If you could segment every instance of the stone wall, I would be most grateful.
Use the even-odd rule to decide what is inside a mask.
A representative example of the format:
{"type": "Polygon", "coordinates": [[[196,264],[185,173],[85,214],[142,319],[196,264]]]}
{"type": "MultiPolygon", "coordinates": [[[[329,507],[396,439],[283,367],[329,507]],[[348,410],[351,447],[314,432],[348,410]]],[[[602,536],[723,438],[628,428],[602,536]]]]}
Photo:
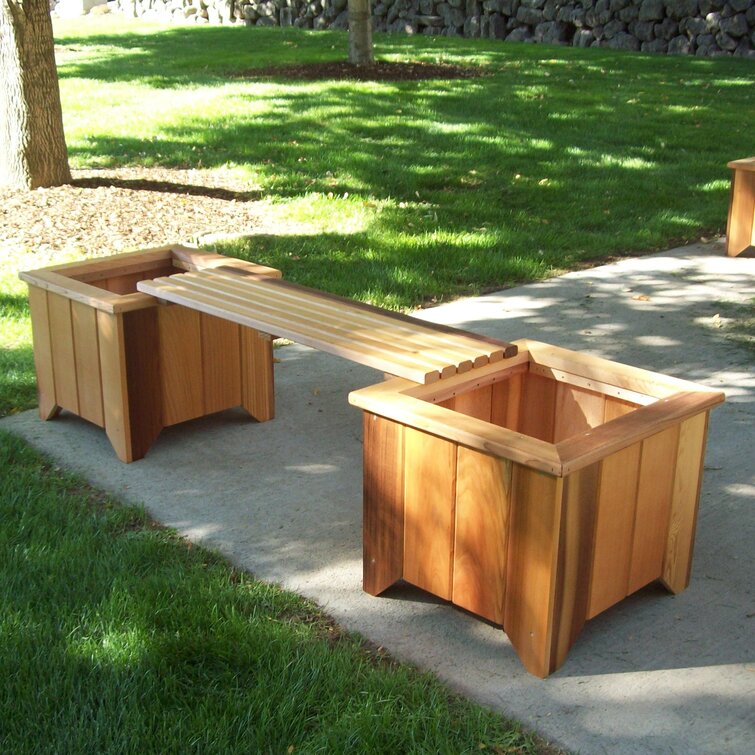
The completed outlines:
{"type": "MultiPolygon", "coordinates": [[[[755,58],[755,0],[372,0],[374,31],[491,38],[508,41],[556,43],[581,47],[603,47],[647,52],[709,56],[733,55],[755,58]]],[[[126,15],[185,23],[244,23],[248,25],[293,26],[309,29],[347,29],[347,0],[113,0],[117,9],[126,15]]]]}

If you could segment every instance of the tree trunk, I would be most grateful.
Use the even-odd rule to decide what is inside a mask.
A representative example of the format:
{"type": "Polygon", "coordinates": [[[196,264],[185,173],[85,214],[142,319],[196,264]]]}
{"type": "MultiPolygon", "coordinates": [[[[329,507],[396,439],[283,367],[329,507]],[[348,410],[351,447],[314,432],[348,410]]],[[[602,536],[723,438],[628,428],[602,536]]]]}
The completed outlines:
{"type": "Polygon", "coordinates": [[[372,22],[370,4],[370,0],[348,0],[349,44],[349,62],[354,65],[367,65],[373,62],[372,22]]]}
{"type": "Polygon", "coordinates": [[[62,120],[62,113],[54,50],[53,34],[48,0],[0,0],[0,186],[16,188],[31,188],[63,184],[71,180],[62,120]]]}

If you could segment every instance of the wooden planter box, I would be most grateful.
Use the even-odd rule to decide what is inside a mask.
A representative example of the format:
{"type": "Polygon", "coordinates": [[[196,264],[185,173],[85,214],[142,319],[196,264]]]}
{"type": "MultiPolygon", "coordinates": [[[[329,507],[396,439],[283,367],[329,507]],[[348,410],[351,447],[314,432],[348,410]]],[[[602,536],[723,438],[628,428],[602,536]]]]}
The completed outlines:
{"type": "Polygon", "coordinates": [[[401,578],[503,627],[527,670],[543,678],[560,666],[586,621],[651,582],[659,580],[674,594],[688,585],[709,410],[725,396],[697,385],[536,342],[517,340],[518,356],[422,387],[397,378],[350,394],[350,402],[364,410],[364,589],[375,596],[401,578]]]}
{"type": "Polygon", "coordinates": [[[104,428],[119,458],[127,462],[143,457],[163,427],[240,405],[260,422],[272,418],[274,411],[271,338],[254,330],[177,305],[160,306],[158,299],[137,291],[136,282],[181,272],[220,267],[248,275],[281,277],[275,269],[185,247],[169,246],[45,268],[19,274],[28,283],[41,418],[50,420],[62,408],[104,428]]]}
{"type": "Polygon", "coordinates": [[[752,256],[755,251],[755,157],[732,161],[727,166],[732,170],[729,209],[727,225],[726,246],[728,256],[752,256]]]}

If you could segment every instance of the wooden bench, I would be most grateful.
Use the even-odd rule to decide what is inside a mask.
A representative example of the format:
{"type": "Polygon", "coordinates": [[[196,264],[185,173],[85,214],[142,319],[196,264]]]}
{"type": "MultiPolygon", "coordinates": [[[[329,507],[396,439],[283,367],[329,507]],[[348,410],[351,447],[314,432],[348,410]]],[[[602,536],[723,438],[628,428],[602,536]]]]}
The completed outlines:
{"type": "Polygon", "coordinates": [[[512,344],[450,327],[427,322],[281,280],[246,273],[242,270],[215,269],[139,281],[138,290],[165,301],[181,305],[267,333],[271,333],[417,383],[426,384],[515,355],[518,349],[512,344]]]}
{"type": "Polygon", "coordinates": [[[686,588],[689,578],[709,412],[724,395],[687,382],[530,341],[506,342],[394,313],[280,280],[278,270],[181,247],[164,248],[21,274],[29,285],[41,414],[46,420],[62,407],[104,427],[120,458],[128,462],[144,454],[164,426],[241,404],[260,422],[274,417],[272,333],[377,369],[394,378],[351,394],[350,401],[364,411],[364,590],[377,595],[400,578],[502,626],[528,671],[543,677],[560,667],[585,622],[652,581],[659,580],[674,593],[686,588]]]}
{"type": "Polygon", "coordinates": [[[730,201],[727,228],[727,236],[726,249],[728,256],[752,255],[755,250],[755,157],[731,161],[728,166],[732,171],[730,201]]]}
{"type": "Polygon", "coordinates": [[[120,460],[128,463],[144,456],[164,427],[240,405],[256,420],[263,422],[274,418],[274,382],[271,332],[419,383],[429,383],[509,356],[517,351],[511,344],[432,324],[292,284],[266,285],[282,275],[275,269],[179,245],[173,245],[69,263],[19,274],[28,284],[41,418],[50,419],[63,409],[103,427],[120,460]],[[160,306],[160,300],[178,302],[177,306],[160,306]]]}

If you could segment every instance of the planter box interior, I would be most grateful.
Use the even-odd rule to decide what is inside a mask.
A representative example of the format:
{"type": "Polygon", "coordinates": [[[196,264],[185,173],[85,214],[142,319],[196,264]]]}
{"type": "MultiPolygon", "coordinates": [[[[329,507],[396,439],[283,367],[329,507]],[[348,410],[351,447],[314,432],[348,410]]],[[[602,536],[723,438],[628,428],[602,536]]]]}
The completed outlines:
{"type": "Polygon", "coordinates": [[[709,409],[723,400],[723,394],[688,382],[532,341],[516,341],[518,356],[423,387],[396,379],[352,393],[349,400],[364,411],[364,588],[377,595],[400,578],[502,626],[528,670],[544,677],[561,665],[585,622],[647,584],[659,579],[672,593],[682,591],[688,584],[709,409]]]}
{"type": "Polygon", "coordinates": [[[186,247],[170,246],[88,260],[21,273],[21,278],[28,283],[41,418],[48,420],[64,409],[104,428],[119,458],[127,462],[143,457],[163,427],[241,405],[260,422],[272,418],[274,411],[271,340],[262,333],[181,306],[161,305],[158,299],[137,291],[136,282],[174,273],[222,267],[244,275],[281,277],[278,270],[186,247]]]}

